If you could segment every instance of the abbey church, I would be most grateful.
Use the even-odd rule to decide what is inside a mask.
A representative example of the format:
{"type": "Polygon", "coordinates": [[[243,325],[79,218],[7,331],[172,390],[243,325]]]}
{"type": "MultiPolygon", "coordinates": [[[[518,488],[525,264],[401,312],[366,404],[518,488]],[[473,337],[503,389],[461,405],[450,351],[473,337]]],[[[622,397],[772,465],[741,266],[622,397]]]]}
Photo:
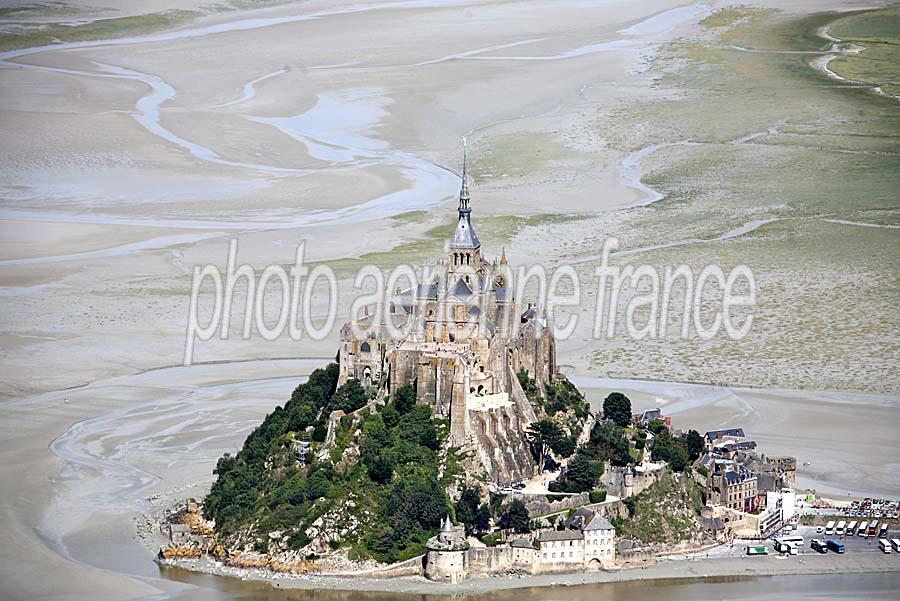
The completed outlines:
{"type": "Polygon", "coordinates": [[[483,467],[495,482],[502,484],[531,477],[537,470],[523,434],[536,416],[515,374],[524,369],[542,388],[556,372],[556,348],[546,313],[531,304],[521,307],[513,295],[512,274],[503,251],[501,258],[487,261],[472,222],[466,161],[464,157],[457,225],[446,256],[439,264],[435,279],[406,290],[397,290],[381,320],[369,314],[342,327],[339,356],[340,384],[354,377],[367,386],[377,386],[381,395],[387,396],[398,387],[409,384],[415,386],[418,402],[432,406],[435,417],[450,419],[451,445],[475,450],[483,467]]]}

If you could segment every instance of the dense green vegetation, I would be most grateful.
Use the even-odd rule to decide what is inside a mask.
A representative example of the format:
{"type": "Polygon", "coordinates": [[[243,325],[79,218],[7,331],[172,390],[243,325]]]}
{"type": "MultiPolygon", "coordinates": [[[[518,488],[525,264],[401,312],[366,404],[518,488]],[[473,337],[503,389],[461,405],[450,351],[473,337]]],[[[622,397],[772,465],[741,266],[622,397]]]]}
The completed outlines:
{"type": "Polygon", "coordinates": [[[512,531],[518,533],[526,533],[530,531],[531,523],[527,509],[522,501],[517,499],[513,501],[504,507],[499,520],[501,529],[512,531]]]}
{"type": "MultiPolygon", "coordinates": [[[[310,542],[303,532],[318,518],[330,510],[347,513],[345,524],[354,521],[359,525],[340,543],[349,546],[351,557],[371,557],[386,563],[422,554],[424,544],[451,508],[444,489],[455,473],[452,448],[445,464],[443,478],[439,478],[440,452],[447,435],[447,424],[432,418],[430,407],[415,404],[415,394],[411,387],[400,388],[386,405],[362,415],[342,417],[334,433],[334,447],[326,458],[315,452],[300,463],[291,449],[291,443],[313,432],[313,440],[324,439],[329,415],[336,410],[351,412],[365,407],[370,394],[354,379],[337,388],[338,366],[334,364],[314,372],[307,382],[298,386],[283,407],[277,407],[248,438],[238,455],[220,458],[215,471],[217,478],[203,506],[208,516],[216,520],[218,532],[229,541],[249,534],[259,551],[267,550],[268,533],[278,530],[288,534],[290,547],[299,549],[310,542]],[[359,456],[346,453],[358,443],[359,456]]],[[[476,509],[475,523],[483,524],[483,515],[476,509]]]]}
{"type": "Polygon", "coordinates": [[[535,380],[529,376],[523,368],[517,374],[519,382],[532,406],[551,417],[561,413],[572,412],[576,418],[583,419],[587,417],[589,412],[589,404],[582,393],[562,374],[555,374],[551,381],[545,385],[546,399],[542,394],[535,380]]]}
{"type": "Polygon", "coordinates": [[[578,452],[583,453],[589,453],[593,458],[607,461],[616,466],[623,467],[633,462],[629,452],[629,445],[623,429],[610,422],[603,421],[597,423],[592,430],[588,443],[578,452]]]}
{"type": "Polygon", "coordinates": [[[684,441],[691,461],[698,459],[703,452],[705,446],[703,438],[697,430],[690,429],[685,437],[684,441]]]}
{"type": "Polygon", "coordinates": [[[455,514],[456,520],[464,525],[466,530],[467,535],[477,534],[483,534],[489,531],[491,514],[489,505],[481,503],[481,490],[477,487],[464,487],[460,496],[455,505],[455,514]]]}
{"type": "Polygon", "coordinates": [[[601,421],[594,425],[588,441],[580,447],[568,464],[565,477],[549,486],[552,492],[564,492],[575,493],[592,491],[597,486],[606,462],[616,466],[625,466],[633,462],[629,449],[629,444],[624,430],[611,421],[601,421]]]}
{"type": "Polygon", "coordinates": [[[589,412],[589,404],[582,393],[562,374],[557,374],[546,387],[546,393],[547,399],[544,405],[544,409],[548,415],[553,415],[571,410],[576,418],[583,419],[587,417],[589,412]]]}
{"type": "Polygon", "coordinates": [[[682,472],[687,468],[690,462],[688,450],[685,444],[681,439],[673,437],[667,430],[664,429],[655,436],[651,452],[651,459],[654,461],[666,461],[674,472],[682,472]]]}
{"type": "Polygon", "coordinates": [[[550,419],[544,418],[531,424],[526,434],[532,446],[533,451],[539,465],[544,466],[548,462],[550,450],[560,458],[567,458],[575,451],[576,443],[575,436],[567,434],[565,430],[556,422],[550,419]]]}
{"type": "Polygon", "coordinates": [[[619,392],[614,392],[607,396],[603,403],[603,415],[605,419],[610,419],[619,426],[626,427],[631,423],[632,415],[630,398],[619,392]]]}
{"type": "MultiPolygon", "coordinates": [[[[445,491],[462,474],[456,449],[446,447],[448,423],[434,419],[430,406],[417,404],[413,386],[400,387],[384,405],[371,403],[373,391],[353,379],[338,387],[338,365],[314,371],[307,382],[298,386],[284,406],[276,408],[248,437],[236,456],[224,455],[215,467],[216,480],[204,504],[206,515],[216,521],[217,530],[229,548],[253,548],[260,552],[275,552],[271,545],[301,550],[324,528],[333,548],[345,546],[351,559],[373,558],[386,564],[419,555],[447,513],[466,526],[467,533],[492,543],[491,517],[503,531],[525,533],[532,527],[526,508],[519,500],[503,505],[503,495],[491,495],[488,502],[478,486],[463,485],[454,503],[445,491]],[[298,454],[301,441],[311,442],[311,452],[298,454]]],[[[646,442],[646,431],[623,428],[609,418],[595,424],[586,443],[576,449],[575,428],[583,423],[577,416],[584,408],[583,396],[565,379],[555,379],[546,398],[532,379],[519,374],[527,395],[536,396],[539,406],[554,411],[530,425],[528,435],[538,456],[549,463],[551,454],[568,460],[564,478],[552,484],[551,492],[590,492],[591,502],[601,502],[607,494],[598,484],[606,464],[623,467],[634,461],[627,436],[646,442]]],[[[673,438],[661,422],[648,428],[655,433],[652,450],[654,458],[667,460],[675,471],[685,470],[690,460],[687,442],[673,438]]],[[[631,401],[615,392],[608,397],[620,409],[631,401]]],[[[685,440],[703,445],[695,431],[685,440]]],[[[634,500],[630,509],[637,512],[641,500],[634,500]]]]}

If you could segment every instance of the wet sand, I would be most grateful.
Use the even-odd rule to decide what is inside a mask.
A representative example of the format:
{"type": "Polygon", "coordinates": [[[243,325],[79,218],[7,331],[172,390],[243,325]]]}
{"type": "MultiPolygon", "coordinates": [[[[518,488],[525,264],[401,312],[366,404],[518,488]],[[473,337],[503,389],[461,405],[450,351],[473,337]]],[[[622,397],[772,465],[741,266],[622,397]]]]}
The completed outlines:
{"type": "MultiPolygon", "coordinates": [[[[614,151],[605,134],[581,126],[587,116],[660,94],[643,70],[648,52],[688,31],[710,8],[690,2],[530,3],[526,12],[518,4],[405,2],[368,5],[317,0],[250,11],[214,13],[172,32],[106,42],[0,54],[0,285],[2,344],[0,427],[0,578],[5,598],[130,599],[156,596],[215,597],[216,583],[199,590],[153,564],[153,543],[139,536],[140,515],[174,498],[204,494],[216,458],[239,447],[245,435],[321,360],[277,361],[277,357],[331,357],[337,341],[209,341],[196,358],[226,363],[171,369],[182,357],[191,265],[223,261],[230,237],[241,240],[241,257],[255,265],[290,262],[297,241],[307,239],[311,260],[335,261],[394,250],[400,240],[418,240],[453,216],[463,133],[483,152],[473,197],[483,218],[610,211],[654,202],[655,191],[640,182],[642,155],[614,151]],[[533,166],[503,162],[503,146],[489,156],[490,146],[505,138],[536,156],[533,166]],[[548,132],[566,143],[547,144],[548,132]]],[[[742,424],[769,450],[808,458],[799,478],[824,490],[898,495],[896,452],[896,398],[840,398],[805,392],[690,389],[672,385],[593,381],[592,402],[613,386],[633,394],[637,407],[653,406],[658,395],[678,422],[699,428],[742,424]]],[[[511,251],[512,259],[557,259],[567,244],[548,230],[547,241],[511,251]]],[[[162,0],[93,16],[173,7],[162,0]]],[[[482,237],[493,249],[509,237],[503,233],[482,237]]],[[[560,363],[574,363],[580,348],[567,347],[560,363]]],[[[793,10],[820,10],[819,2],[796,2],[793,10]]]]}
{"type": "MultiPolygon", "coordinates": [[[[106,593],[97,587],[97,598],[115,599],[153,589],[172,592],[172,584],[160,578],[152,557],[162,540],[144,525],[142,517],[182,497],[203,495],[212,481],[212,468],[220,454],[237,451],[247,433],[276,405],[283,402],[305,373],[328,361],[323,359],[259,361],[170,368],[101,381],[83,388],[38,396],[1,407],[0,481],[16,483],[16,493],[1,499],[6,520],[0,526],[4,538],[19,541],[15,547],[4,547],[3,566],[16,566],[18,557],[28,557],[35,570],[59,569],[76,561],[66,581],[26,577],[30,572],[16,571],[3,578],[15,598],[29,590],[41,596],[90,589],[97,581],[109,586],[106,593]]],[[[807,418],[801,402],[822,402],[813,394],[766,391],[733,391],[699,386],[628,381],[578,381],[594,403],[610,389],[623,390],[633,397],[637,408],[651,405],[660,394],[678,426],[703,427],[704,419],[724,419],[727,424],[742,424],[765,445],[781,443],[774,451],[813,457],[812,467],[824,469],[826,480],[816,483],[819,488],[850,489],[864,493],[900,496],[900,488],[895,479],[859,481],[856,472],[828,468],[832,455],[818,453],[804,437],[765,438],[764,420],[747,416],[775,405],[782,407],[777,426],[799,430],[807,418]],[[756,405],[763,398],[768,405],[756,405]]],[[[747,573],[743,563],[726,562],[722,564],[701,562],[668,563],[658,569],[660,578],[747,573]]],[[[873,399],[855,399],[854,415],[872,424],[871,439],[888,441],[893,434],[891,424],[880,417],[873,399]]],[[[612,575],[541,577],[534,580],[498,580],[497,587],[630,579],[636,573],[626,571],[612,575]]],[[[433,585],[357,580],[331,582],[327,579],[306,581],[309,586],[347,585],[339,588],[417,590],[433,585]]],[[[804,569],[772,558],[759,563],[759,573],[820,573],[835,569],[830,563],[804,569]]],[[[827,422],[832,439],[855,439],[855,421],[827,422]]],[[[858,470],[873,474],[889,473],[871,453],[862,456],[858,470]]],[[[853,568],[862,571],[888,568],[874,553],[853,568]]],[[[474,580],[476,590],[494,589],[495,582],[474,580]]],[[[811,468],[802,467],[798,475],[801,484],[811,468]]]]}

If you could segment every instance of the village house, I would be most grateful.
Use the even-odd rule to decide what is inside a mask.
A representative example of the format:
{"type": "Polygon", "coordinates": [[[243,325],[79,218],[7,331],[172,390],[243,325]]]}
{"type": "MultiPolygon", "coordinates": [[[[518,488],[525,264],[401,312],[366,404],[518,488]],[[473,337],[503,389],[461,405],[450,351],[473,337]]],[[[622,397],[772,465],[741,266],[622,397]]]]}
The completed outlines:
{"type": "Polygon", "coordinates": [[[727,429],[715,430],[706,432],[704,439],[707,449],[712,451],[713,445],[727,436],[741,438],[745,438],[745,434],[743,428],[731,428],[727,429]]]}
{"type": "Polygon", "coordinates": [[[707,451],[697,462],[706,472],[706,506],[702,512],[701,521],[705,529],[719,539],[735,536],[760,537],[779,527],[793,515],[794,499],[793,489],[796,460],[792,457],[781,456],[768,458],[764,455],[757,453],[757,442],[746,436],[742,427],[707,432],[704,438],[707,451]]]}
{"type": "Polygon", "coordinates": [[[664,416],[660,408],[653,408],[633,415],[632,420],[634,425],[646,428],[652,421],[657,420],[663,422],[665,425],[667,430],[672,431],[672,422],[670,416],[664,416]]]}
{"type": "Polygon", "coordinates": [[[475,573],[500,573],[517,570],[533,574],[548,572],[559,572],[609,568],[615,566],[615,530],[611,523],[597,512],[584,507],[578,510],[566,523],[563,530],[540,530],[532,539],[518,538],[506,544],[488,547],[475,540],[471,542],[466,539],[463,529],[453,525],[448,518],[442,523],[441,532],[427,541],[424,574],[430,580],[456,583],[475,573]]]}
{"type": "Polygon", "coordinates": [[[732,462],[715,464],[716,470],[707,477],[707,502],[722,505],[734,510],[748,512],[754,511],[757,507],[757,478],[750,470],[743,465],[732,462]]]}

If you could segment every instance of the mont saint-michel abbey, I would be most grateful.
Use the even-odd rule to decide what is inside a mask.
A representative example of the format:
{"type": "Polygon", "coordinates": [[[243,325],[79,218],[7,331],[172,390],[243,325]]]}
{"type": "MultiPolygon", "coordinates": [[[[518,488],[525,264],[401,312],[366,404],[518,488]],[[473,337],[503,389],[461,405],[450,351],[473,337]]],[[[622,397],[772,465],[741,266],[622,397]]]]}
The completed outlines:
{"type": "Polygon", "coordinates": [[[471,218],[470,199],[464,158],[457,225],[446,256],[440,263],[433,280],[406,290],[397,290],[382,320],[368,314],[342,327],[339,356],[340,384],[353,377],[367,385],[378,385],[385,395],[408,383],[415,387],[418,402],[431,405],[436,417],[450,418],[452,445],[476,449],[486,471],[499,483],[530,477],[537,471],[523,435],[535,415],[515,375],[523,368],[542,387],[556,371],[555,343],[546,314],[533,305],[520,306],[513,294],[505,252],[492,262],[485,258],[471,218]],[[388,331],[388,322],[404,335],[391,337],[388,331]]]}

